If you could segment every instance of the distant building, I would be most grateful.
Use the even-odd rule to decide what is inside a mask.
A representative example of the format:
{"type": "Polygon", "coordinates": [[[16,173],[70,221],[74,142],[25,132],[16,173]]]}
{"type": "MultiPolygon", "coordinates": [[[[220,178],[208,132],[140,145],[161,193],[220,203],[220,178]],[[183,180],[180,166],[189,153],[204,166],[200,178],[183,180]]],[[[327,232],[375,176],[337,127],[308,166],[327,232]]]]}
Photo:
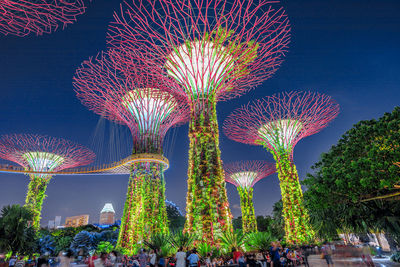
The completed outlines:
{"type": "Polygon", "coordinates": [[[101,211],[100,216],[99,224],[102,225],[111,225],[115,223],[115,212],[111,203],[106,203],[101,211]]]}
{"type": "Polygon", "coordinates": [[[49,220],[47,228],[50,229],[58,229],[61,225],[61,216],[57,216],[56,215],[55,220],[49,220]]]}
{"type": "Polygon", "coordinates": [[[89,223],[89,215],[85,214],[86,215],[81,215],[69,217],[66,218],[65,223],[65,227],[77,227],[81,226],[86,225],[89,223]]]}
{"type": "Polygon", "coordinates": [[[61,216],[56,216],[54,222],[55,226],[53,227],[57,228],[61,226],[61,216]]]}
{"type": "Polygon", "coordinates": [[[49,220],[48,225],[48,229],[54,229],[55,227],[55,221],[53,220],[49,220]]]}

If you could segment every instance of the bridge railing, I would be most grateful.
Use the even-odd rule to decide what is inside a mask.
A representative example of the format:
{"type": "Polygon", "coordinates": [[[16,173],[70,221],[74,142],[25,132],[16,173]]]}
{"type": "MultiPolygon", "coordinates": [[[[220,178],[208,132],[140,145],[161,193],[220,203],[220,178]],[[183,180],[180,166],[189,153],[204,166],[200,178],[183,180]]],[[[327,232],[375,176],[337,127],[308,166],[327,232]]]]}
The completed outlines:
{"type": "Polygon", "coordinates": [[[161,155],[155,154],[150,154],[145,153],[141,154],[135,154],[120,160],[120,161],[107,164],[104,164],[96,166],[75,168],[65,169],[64,170],[47,172],[43,171],[41,172],[32,170],[32,169],[14,165],[4,164],[0,164],[0,172],[14,172],[30,174],[71,174],[94,173],[100,173],[110,171],[119,167],[126,167],[125,165],[133,161],[142,161],[153,160],[164,164],[168,169],[169,165],[168,159],[161,155]]]}

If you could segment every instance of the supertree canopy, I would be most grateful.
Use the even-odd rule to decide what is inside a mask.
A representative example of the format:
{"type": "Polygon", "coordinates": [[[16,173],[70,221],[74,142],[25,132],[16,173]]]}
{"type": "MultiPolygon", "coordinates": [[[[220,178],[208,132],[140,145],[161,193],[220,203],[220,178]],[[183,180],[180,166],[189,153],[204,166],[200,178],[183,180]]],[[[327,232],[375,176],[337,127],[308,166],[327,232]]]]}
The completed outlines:
{"type": "Polygon", "coordinates": [[[309,241],[313,236],[313,231],[309,224],[308,214],[303,205],[303,198],[296,168],[293,162],[293,149],[297,142],[307,136],[317,133],[336,117],[339,111],[339,105],[330,97],[322,94],[310,92],[286,92],[271,96],[235,110],[226,120],[223,125],[224,131],[228,137],[236,141],[256,145],[262,145],[273,154],[280,182],[283,205],[283,214],[285,222],[285,228],[287,243],[301,243],[309,241]]]}
{"type": "Polygon", "coordinates": [[[61,170],[89,164],[94,161],[95,155],[91,150],[64,139],[45,136],[26,134],[14,134],[12,135],[2,135],[0,138],[0,158],[15,162],[24,167],[29,173],[31,180],[29,184],[25,205],[30,209],[33,214],[33,226],[38,230],[40,226],[40,217],[43,201],[45,197],[45,192],[48,184],[53,174],[61,170]]]}
{"type": "MultiPolygon", "coordinates": [[[[170,92],[176,85],[174,81],[156,74],[144,64],[137,62],[135,66],[130,65],[130,74],[128,78],[119,70],[121,61],[118,53],[111,51],[100,54],[96,59],[83,62],[82,66],[78,69],[74,78],[74,84],[79,100],[96,113],[116,122],[127,125],[132,133],[134,143],[133,154],[142,155],[146,158],[148,154],[162,155],[162,143],[167,130],[171,127],[186,120],[188,116],[187,105],[183,98],[170,92]]],[[[165,202],[164,164],[150,160],[144,160],[139,163],[134,163],[129,180],[128,189],[117,247],[124,249],[128,253],[132,253],[134,244],[153,234],[168,231],[168,225],[165,202]]]]}
{"type": "Polygon", "coordinates": [[[56,30],[62,23],[64,28],[67,24],[71,24],[76,21],[76,17],[84,13],[86,9],[83,0],[2,0],[0,3],[0,32],[6,35],[10,34],[18,36],[25,36],[31,33],[38,35],[42,35],[44,33],[50,33],[56,30]]]}
{"type": "Polygon", "coordinates": [[[208,242],[213,243],[216,233],[231,229],[231,215],[228,204],[219,147],[219,135],[216,112],[216,101],[236,96],[254,87],[272,75],[278,68],[288,45],[290,28],[288,20],[282,8],[274,6],[277,1],[236,0],[232,1],[221,0],[144,0],[134,1],[128,0],[124,4],[120,15],[115,15],[115,20],[110,26],[108,40],[110,45],[116,48],[122,48],[131,52],[148,55],[153,64],[159,67],[163,73],[175,79],[180,85],[178,92],[185,96],[190,106],[191,117],[189,128],[190,149],[189,154],[187,209],[185,231],[194,232],[208,242]]]}
{"type": "Polygon", "coordinates": [[[241,161],[224,165],[225,175],[225,180],[230,183],[236,186],[240,197],[242,217],[242,228],[245,233],[253,232],[257,232],[257,225],[254,208],[253,201],[253,187],[255,183],[264,178],[276,172],[275,164],[262,161],[241,161]]]}

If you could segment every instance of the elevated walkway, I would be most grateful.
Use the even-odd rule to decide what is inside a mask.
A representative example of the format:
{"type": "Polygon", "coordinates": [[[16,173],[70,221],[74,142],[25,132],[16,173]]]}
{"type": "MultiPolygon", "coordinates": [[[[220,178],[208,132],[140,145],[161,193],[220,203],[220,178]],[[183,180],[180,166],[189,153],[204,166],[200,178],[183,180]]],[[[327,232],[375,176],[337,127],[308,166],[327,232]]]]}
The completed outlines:
{"type": "Polygon", "coordinates": [[[104,164],[99,166],[89,167],[83,167],[67,169],[55,172],[41,172],[25,169],[24,167],[6,164],[0,164],[0,173],[5,173],[28,174],[38,174],[61,175],[108,175],[106,174],[112,175],[129,174],[132,164],[140,162],[152,162],[164,164],[164,170],[169,169],[169,163],[168,159],[161,155],[157,154],[149,154],[140,154],[132,155],[117,162],[109,164],[104,164]]]}

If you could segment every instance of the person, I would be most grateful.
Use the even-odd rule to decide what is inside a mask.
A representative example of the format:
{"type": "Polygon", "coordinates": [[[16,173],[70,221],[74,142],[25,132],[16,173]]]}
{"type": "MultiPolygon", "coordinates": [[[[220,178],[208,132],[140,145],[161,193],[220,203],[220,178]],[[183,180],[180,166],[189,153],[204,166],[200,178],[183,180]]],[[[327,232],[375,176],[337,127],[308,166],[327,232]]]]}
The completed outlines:
{"type": "Polygon", "coordinates": [[[239,257],[241,256],[241,252],[236,250],[236,248],[232,248],[232,252],[234,263],[237,264],[238,262],[239,257]]]}
{"type": "Polygon", "coordinates": [[[45,255],[41,255],[37,261],[37,267],[48,267],[49,265],[49,263],[47,257],[45,255]]]}
{"type": "Polygon", "coordinates": [[[323,247],[321,249],[323,258],[325,259],[328,266],[334,266],[334,264],[332,258],[332,251],[330,246],[328,242],[325,242],[323,247]]]}
{"type": "Polygon", "coordinates": [[[20,255],[18,258],[18,260],[16,261],[14,266],[17,267],[25,267],[25,263],[24,256],[20,255]]]}
{"type": "Polygon", "coordinates": [[[273,266],[275,267],[279,267],[281,266],[280,255],[280,251],[281,247],[279,242],[272,242],[272,247],[271,245],[270,253],[272,258],[273,266]]]}
{"type": "Polygon", "coordinates": [[[151,250],[149,256],[149,263],[150,267],[155,267],[156,258],[156,254],[155,254],[154,250],[151,250]]]}
{"type": "Polygon", "coordinates": [[[148,256],[145,249],[141,249],[140,253],[138,257],[139,265],[141,267],[146,267],[148,260],[148,256]]]}
{"type": "Polygon", "coordinates": [[[369,244],[363,244],[362,251],[362,259],[366,266],[371,267],[375,266],[371,257],[371,251],[369,246],[367,245],[369,244]]]}
{"type": "Polygon", "coordinates": [[[186,253],[184,252],[182,247],[181,246],[178,250],[178,251],[175,256],[176,263],[176,267],[185,267],[186,265],[186,253]]]}
{"type": "Polygon", "coordinates": [[[112,266],[116,266],[117,262],[117,253],[114,251],[112,251],[109,255],[109,264],[112,266]]]}
{"type": "Polygon", "coordinates": [[[15,264],[17,260],[15,256],[12,256],[10,260],[9,261],[8,267],[9,266],[10,267],[14,267],[15,264]]]}
{"type": "Polygon", "coordinates": [[[308,257],[310,254],[309,250],[307,246],[302,246],[301,248],[301,252],[302,260],[305,266],[306,267],[310,267],[309,263],[308,262],[308,257]]]}
{"type": "Polygon", "coordinates": [[[244,257],[242,253],[238,259],[238,261],[239,267],[246,267],[246,262],[244,257]]]}
{"type": "Polygon", "coordinates": [[[187,259],[189,262],[189,266],[192,267],[197,267],[199,260],[199,255],[198,257],[196,249],[193,249],[187,259]]]}

